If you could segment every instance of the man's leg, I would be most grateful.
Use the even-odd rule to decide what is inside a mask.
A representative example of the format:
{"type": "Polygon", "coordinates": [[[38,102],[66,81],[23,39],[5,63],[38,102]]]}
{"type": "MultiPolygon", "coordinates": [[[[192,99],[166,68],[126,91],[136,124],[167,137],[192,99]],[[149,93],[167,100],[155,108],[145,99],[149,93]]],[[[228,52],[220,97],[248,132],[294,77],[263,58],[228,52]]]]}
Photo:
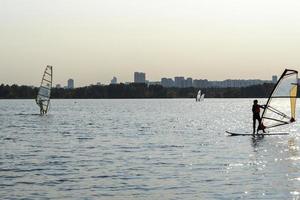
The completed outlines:
{"type": "Polygon", "coordinates": [[[258,130],[262,130],[264,134],[265,132],[262,122],[262,120],[259,116],[258,121],[259,121],[258,130]]]}
{"type": "Polygon", "coordinates": [[[258,121],[257,133],[257,135],[260,129],[261,131],[261,124],[259,119],[257,119],[258,121]]]}
{"type": "Polygon", "coordinates": [[[256,120],[253,116],[253,134],[255,134],[256,126],[256,120]]]}

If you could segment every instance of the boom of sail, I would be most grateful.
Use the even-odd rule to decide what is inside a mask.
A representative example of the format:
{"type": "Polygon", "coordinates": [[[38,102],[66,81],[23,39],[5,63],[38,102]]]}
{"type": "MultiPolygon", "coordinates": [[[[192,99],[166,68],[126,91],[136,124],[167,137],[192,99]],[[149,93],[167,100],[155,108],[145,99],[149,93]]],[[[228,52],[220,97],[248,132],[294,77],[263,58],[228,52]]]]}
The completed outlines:
{"type": "Polygon", "coordinates": [[[271,128],[291,123],[295,121],[296,109],[296,104],[298,84],[298,72],[295,70],[286,69],[283,73],[274,87],[272,92],[265,106],[262,116],[262,125],[266,128],[271,128]]]}
{"type": "Polygon", "coordinates": [[[46,114],[48,111],[49,107],[50,99],[52,84],[52,75],[53,71],[52,67],[53,66],[47,65],[43,75],[41,83],[36,100],[37,105],[40,107],[41,113],[42,114],[46,114]]]}

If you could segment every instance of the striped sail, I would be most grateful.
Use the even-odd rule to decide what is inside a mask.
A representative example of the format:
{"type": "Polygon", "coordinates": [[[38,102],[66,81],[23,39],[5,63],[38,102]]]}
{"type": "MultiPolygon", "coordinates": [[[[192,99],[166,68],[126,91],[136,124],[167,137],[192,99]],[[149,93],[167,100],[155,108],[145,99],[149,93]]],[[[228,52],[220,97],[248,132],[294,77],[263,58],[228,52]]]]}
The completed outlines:
{"type": "Polygon", "coordinates": [[[50,99],[52,84],[52,75],[53,69],[52,71],[52,66],[47,65],[47,66],[44,72],[39,90],[36,98],[36,102],[37,104],[40,108],[44,115],[45,114],[48,112],[49,107],[50,99]]]}

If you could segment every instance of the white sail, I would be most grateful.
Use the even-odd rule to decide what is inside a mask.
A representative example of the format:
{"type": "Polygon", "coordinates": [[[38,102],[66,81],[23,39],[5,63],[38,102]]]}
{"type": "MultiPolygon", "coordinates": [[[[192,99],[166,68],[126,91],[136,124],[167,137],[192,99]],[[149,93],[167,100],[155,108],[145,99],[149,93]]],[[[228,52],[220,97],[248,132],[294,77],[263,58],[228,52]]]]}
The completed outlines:
{"type": "Polygon", "coordinates": [[[49,107],[50,99],[52,84],[52,66],[47,65],[47,66],[44,72],[41,83],[36,100],[37,105],[40,107],[41,113],[42,114],[46,114],[48,111],[49,107]]]}
{"type": "Polygon", "coordinates": [[[286,69],[283,73],[278,81],[275,86],[268,100],[262,115],[262,125],[266,128],[270,128],[279,126],[295,122],[296,114],[296,105],[298,85],[298,72],[295,70],[286,69]]]}
{"type": "Polygon", "coordinates": [[[196,97],[196,101],[200,101],[201,95],[201,90],[199,90],[196,97]]]}
{"type": "Polygon", "coordinates": [[[205,94],[203,93],[200,98],[200,101],[204,101],[205,94]]]}

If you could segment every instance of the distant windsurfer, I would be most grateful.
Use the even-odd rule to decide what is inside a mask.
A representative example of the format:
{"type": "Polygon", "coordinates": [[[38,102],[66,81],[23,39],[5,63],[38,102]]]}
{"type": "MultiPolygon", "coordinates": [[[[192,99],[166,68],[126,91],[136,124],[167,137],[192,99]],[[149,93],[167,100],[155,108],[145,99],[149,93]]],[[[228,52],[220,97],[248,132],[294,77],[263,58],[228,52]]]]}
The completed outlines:
{"type": "Polygon", "coordinates": [[[257,100],[255,100],[254,99],[252,108],[253,118],[253,134],[255,134],[256,130],[256,120],[258,120],[259,124],[257,129],[257,133],[260,129],[261,130],[265,133],[265,128],[263,124],[262,125],[262,121],[260,115],[260,108],[264,108],[264,106],[260,105],[259,105],[257,100]]]}

